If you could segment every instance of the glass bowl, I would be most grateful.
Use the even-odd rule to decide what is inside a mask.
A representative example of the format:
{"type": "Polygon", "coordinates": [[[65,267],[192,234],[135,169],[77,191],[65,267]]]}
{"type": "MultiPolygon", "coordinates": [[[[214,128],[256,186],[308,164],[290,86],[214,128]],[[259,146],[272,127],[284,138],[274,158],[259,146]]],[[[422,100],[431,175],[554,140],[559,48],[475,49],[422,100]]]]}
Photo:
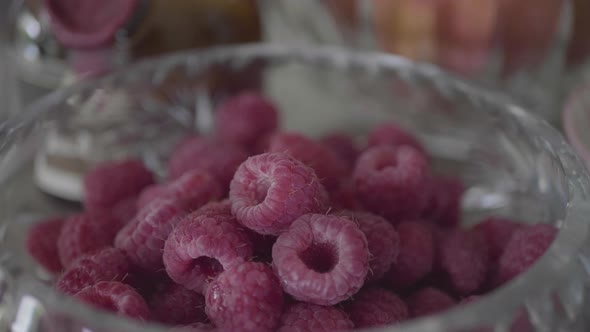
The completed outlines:
{"type": "MultiPolygon", "coordinates": [[[[0,219],[2,223],[0,249],[0,322],[16,331],[109,331],[165,331],[161,326],[147,326],[99,311],[59,294],[48,286],[49,278],[26,253],[23,240],[28,227],[41,217],[77,210],[76,195],[68,196],[69,201],[55,198],[41,191],[35,179],[35,160],[49,150],[56,135],[83,138],[89,168],[95,162],[131,155],[140,156],[156,171],[162,170],[167,154],[180,137],[192,131],[207,133],[211,125],[211,111],[218,102],[237,90],[235,82],[248,81],[250,74],[242,70],[255,65],[262,79],[261,89],[283,109],[284,127],[315,136],[334,130],[346,131],[354,135],[364,133],[377,123],[394,119],[414,131],[432,155],[437,172],[455,174],[465,182],[467,190],[462,203],[465,223],[470,224],[488,215],[501,215],[528,221],[554,224],[561,229],[552,247],[529,271],[477,302],[436,315],[381,329],[385,331],[423,332],[430,331],[516,331],[587,331],[589,327],[590,261],[590,178],[582,163],[556,130],[504,97],[454,78],[433,67],[390,55],[350,53],[330,48],[313,50],[273,45],[245,45],[176,54],[139,63],[112,75],[55,92],[39,101],[12,121],[0,126],[0,219]],[[107,93],[107,101],[117,100],[121,94],[126,96],[126,106],[115,112],[95,107],[97,96],[107,93]]],[[[70,181],[79,181],[73,172],[70,181]]],[[[78,152],[73,146],[68,152],[78,152]]]]}

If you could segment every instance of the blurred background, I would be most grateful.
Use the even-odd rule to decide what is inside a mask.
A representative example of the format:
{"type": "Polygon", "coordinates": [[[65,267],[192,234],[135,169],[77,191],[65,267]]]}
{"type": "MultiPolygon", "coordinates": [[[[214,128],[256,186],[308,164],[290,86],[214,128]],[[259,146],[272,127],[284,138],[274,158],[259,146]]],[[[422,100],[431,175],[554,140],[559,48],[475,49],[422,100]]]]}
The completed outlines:
{"type": "Polygon", "coordinates": [[[140,59],[185,49],[202,48],[225,44],[264,42],[300,44],[304,47],[331,45],[359,50],[382,51],[432,63],[474,82],[509,94],[544,118],[560,126],[564,100],[576,82],[583,80],[590,47],[590,1],[583,0],[260,0],[5,0],[0,3],[1,44],[0,53],[0,75],[3,79],[0,97],[3,117],[18,112],[24,104],[49,91],[85,78],[98,76],[140,59]]]}

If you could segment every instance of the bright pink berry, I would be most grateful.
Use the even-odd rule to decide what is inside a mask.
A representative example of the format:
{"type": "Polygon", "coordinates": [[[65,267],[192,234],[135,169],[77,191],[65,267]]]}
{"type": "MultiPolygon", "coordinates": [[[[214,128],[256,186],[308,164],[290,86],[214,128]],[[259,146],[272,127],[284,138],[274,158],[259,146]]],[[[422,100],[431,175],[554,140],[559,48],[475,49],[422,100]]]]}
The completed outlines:
{"type": "Polygon", "coordinates": [[[54,273],[59,273],[62,269],[62,265],[59,256],[57,246],[57,241],[64,223],[64,218],[52,218],[38,222],[29,229],[27,236],[26,245],[28,253],[40,264],[48,271],[54,273]]]}
{"type": "Polygon", "coordinates": [[[353,177],[355,181],[357,195],[362,202],[370,211],[382,215],[395,223],[420,216],[428,202],[429,165],[423,154],[412,148],[406,146],[397,149],[390,146],[384,145],[368,149],[358,158],[353,177]]]}
{"type": "Polygon", "coordinates": [[[177,178],[190,170],[198,168],[209,172],[217,178],[223,188],[227,188],[238,166],[248,157],[248,153],[241,147],[230,143],[217,141],[207,138],[196,136],[180,145],[173,153],[170,159],[168,167],[168,171],[171,178],[177,178]]]}
{"type": "Polygon", "coordinates": [[[118,219],[123,225],[128,223],[133,220],[138,210],[138,198],[135,196],[120,200],[112,209],[112,213],[114,217],[118,219]]]}
{"type": "Polygon", "coordinates": [[[239,229],[237,224],[228,222],[222,217],[202,215],[195,215],[189,214],[176,227],[170,234],[165,244],[163,258],[166,270],[171,279],[189,289],[203,293],[209,282],[222,272],[251,258],[253,252],[253,248],[247,233],[239,229]]]}
{"type": "Polygon", "coordinates": [[[204,296],[196,292],[187,289],[180,285],[171,282],[167,282],[159,286],[155,293],[151,297],[149,301],[149,306],[151,310],[151,318],[156,321],[164,324],[173,325],[183,325],[201,322],[202,323],[206,322],[208,319],[205,313],[205,301],[204,296]]]}
{"type": "Polygon", "coordinates": [[[369,272],[367,277],[367,281],[379,281],[391,267],[392,263],[396,260],[399,252],[399,236],[393,225],[383,218],[368,212],[354,211],[345,211],[336,213],[336,215],[348,217],[354,221],[365,235],[368,242],[368,248],[370,253],[369,272]]]}
{"type": "Polygon", "coordinates": [[[445,235],[440,243],[439,252],[439,265],[442,271],[447,275],[451,285],[456,292],[463,295],[470,295],[480,289],[486,280],[489,268],[489,260],[485,240],[480,234],[472,231],[456,230],[445,235]]]}
{"type": "Polygon", "coordinates": [[[91,286],[100,281],[124,281],[130,272],[131,268],[129,262],[124,254],[121,250],[113,248],[107,248],[90,255],[85,255],[80,257],[69,266],[60,277],[55,287],[60,291],[66,294],[75,294],[87,286],[91,286]]]}
{"type": "Polygon", "coordinates": [[[348,170],[352,170],[359,153],[359,149],[354,140],[352,136],[344,133],[337,132],[326,135],[319,141],[336,153],[346,164],[348,170]]]}
{"type": "Polygon", "coordinates": [[[414,293],[408,298],[406,302],[410,310],[411,316],[416,318],[426,316],[444,311],[453,307],[456,303],[454,299],[447,294],[435,288],[428,287],[420,290],[414,293]]]}
{"type": "Polygon", "coordinates": [[[106,310],[111,311],[120,315],[141,320],[147,320],[150,314],[149,309],[144,299],[132,287],[116,281],[101,281],[94,285],[86,287],[75,295],[76,298],[87,303],[106,310]]]}
{"type": "Polygon", "coordinates": [[[318,177],[328,190],[332,190],[337,189],[342,178],[348,174],[346,163],[333,151],[322,143],[313,140],[299,133],[278,133],[271,138],[269,152],[275,152],[286,153],[310,167],[314,169],[318,177]]]}
{"type": "Polygon", "coordinates": [[[506,245],[510,240],[515,231],[523,227],[523,225],[517,222],[508,219],[492,217],[484,220],[475,226],[474,230],[482,234],[486,240],[488,246],[491,262],[496,263],[502,254],[506,245]]]}
{"type": "Polygon", "coordinates": [[[423,213],[423,218],[434,222],[439,226],[453,228],[461,224],[461,201],[464,190],[464,186],[461,180],[454,178],[436,177],[431,180],[430,186],[431,188],[430,199],[423,213]]]}
{"type": "Polygon", "coordinates": [[[296,220],[287,231],[279,236],[272,249],[273,264],[285,292],[293,296],[296,300],[321,305],[334,305],[348,298],[359,290],[363,285],[368,272],[369,254],[367,240],[364,234],[356,225],[345,218],[332,215],[314,214],[307,214],[296,220]]]}
{"type": "Polygon", "coordinates": [[[122,224],[118,219],[107,213],[103,212],[88,212],[67,218],[62,228],[57,241],[57,246],[61,264],[66,268],[76,259],[82,255],[91,253],[112,245],[114,239],[122,224]]]}
{"type": "Polygon", "coordinates": [[[162,253],[166,239],[176,224],[186,215],[186,211],[182,205],[172,200],[160,199],[154,201],[140,211],[132,222],[126,225],[117,235],[115,239],[115,247],[122,249],[127,255],[133,264],[145,270],[154,272],[163,268],[162,253]]]}
{"type": "Polygon", "coordinates": [[[151,171],[147,169],[141,161],[134,159],[106,162],[99,165],[85,175],[84,179],[85,207],[92,210],[96,209],[100,210],[112,208],[115,204],[124,199],[135,196],[140,193],[142,189],[154,183],[154,176],[151,171]]]}
{"type": "Polygon", "coordinates": [[[178,178],[166,184],[160,184],[149,187],[143,191],[139,198],[138,205],[141,209],[155,199],[169,199],[174,200],[184,205],[187,210],[195,210],[199,208],[210,201],[217,200],[221,198],[223,191],[221,185],[215,177],[207,171],[199,169],[194,169],[188,171],[178,178]]]}
{"type": "Polygon", "coordinates": [[[210,202],[204,205],[196,211],[192,212],[193,216],[201,215],[205,215],[209,217],[216,216],[224,216],[228,218],[228,221],[236,221],[232,214],[231,209],[231,202],[228,198],[222,201],[210,202]]]}
{"type": "Polygon", "coordinates": [[[217,329],[213,324],[207,323],[195,323],[183,326],[178,326],[170,330],[170,332],[212,332],[217,331],[217,329]]]}
{"type": "Polygon", "coordinates": [[[273,102],[256,92],[245,92],[227,100],[218,107],[215,114],[215,126],[217,135],[222,139],[248,148],[252,148],[263,137],[276,130],[279,124],[279,112],[273,102]]]}
{"type": "Polygon", "coordinates": [[[360,201],[357,196],[356,189],[353,180],[347,179],[342,181],[339,188],[330,192],[330,200],[331,208],[335,210],[362,210],[362,205],[360,201]]]}
{"type": "Polygon", "coordinates": [[[368,140],[368,146],[371,147],[382,145],[388,145],[397,148],[404,146],[409,146],[425,154],[425,150],[421,143],[411,134],[397,124],[393,123],[387,123],[376,127],[369,135],[368,140]]]}
{"type": "Polygon", "coordinates": [[[382,288],[370,288],[361,290],[358,294],[356,294],[350,302],[345,305],[345,309],[351,319],[357,328],[364,328],[384,326],[401,322],[409,318],[408,308],[403,300],[394,293],[382,288]]]}
{"type": "Polygon", "coordinates": [[[280,284],[270,267],[262,263],[248,262],[231,267],[222,273],[208,286],[206,294],[206,314],[219,329],[225,331],[254,331],[258,332],[273,331],[277,328],[283,310],[284,298],[280,284]]]}
{"type": "Polygon", "coordinates": [[[504,282],[508,281],[529,269],[546,251],[550,247],[556,236],[558,231],[553,225],[541,224],[523,226],[521,229],[514,232],[507,244],[499,262],[499,273],[500,281],[504,282]]]}
{"type": "Polygon", "coordinates": [[[302,215],[308,213],[324,212],[327,208],[328,198],[326,191],[319,181],[313,170],[299,161],[281,153],[266,153],[249,158],[238,169],[231,183],[229,196],[232,206],[232,212],[242,225],[261,234],[277,235],[288,228],[293,221],[302,215]]]}
{"type": "Polygon", "coordinates": [[[321,332],[344,331],[351,331],[355,328],[353,323],[345,312],[335,307],[329,306],[323,306],[306,303],[296,303],[288,307],[282,315],[280,325],[278,332],[301,332],[306,331],[321,332]]]}
{"type": "Polygon", "coordinates": [[[433,270],[435,250],[435,244],[433,232],[431,228],[423,223],[415,222],[405,222],[398,225],[397,229],[400,241],[399,246],[399,253],[396,260],[391,267],[385,278],[395,289],[401,290],[411,286],[425,277],[433,270]]]}

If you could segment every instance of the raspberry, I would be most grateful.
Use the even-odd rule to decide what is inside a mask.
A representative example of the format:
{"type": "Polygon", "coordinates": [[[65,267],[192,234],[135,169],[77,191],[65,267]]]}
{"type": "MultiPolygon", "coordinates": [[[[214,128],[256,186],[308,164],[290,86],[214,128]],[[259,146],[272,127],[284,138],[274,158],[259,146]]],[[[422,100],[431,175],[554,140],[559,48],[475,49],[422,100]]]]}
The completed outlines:
{"type": "Polygon", "coordinates": [[[347,179],[342,182],[337,190],[330,192],[331,207],[336,210],[343,209],[354,210],[358,210],[362,209],[362,205],[359,200],[357,196],[355,186],[352,180],[347,179]]]}
{"type": "Polygon", "coordinates": [[[307,214],[296,220],[287,231],[280,235],[272,249],[274,267],[286,293],[290,294],[297,300],[320,305],[333,305],[346,299],[357,292],[364,283],[368,270],[369,251],[366,237],[358,227],[348,219],[332,215],[312,214],[307,214]]]}
{"type": "Polygon", "coordinates": [[[351,136],[344,133],[339,133],[337,132],[326,135],[319,141],[329,148],[340,157],[342,161],[344,161],[346,165],[348,170],[352,170],[359,153],[359,150],[354,140],[351,136]]]}
{"type": "Polygon", "coordinates": [[[177,201],[183,205],[188,210],[195,210],[210,201],[220,199],[223,191],[221,186],[217,180],[209,172],[198,169],[188,171],[178,178],[169,183],[152,186],[142,192],[139,198],[138,204],[141,208],[145,206],[155,199],[169,199],[177,201]]]}
{"type": "Polygon", "coordinates": [[[440,267],[447,275],[451,285],[459,294],[466,295],[472,294],[479,289],[485,282],[489,268],[488,253],[485,241],[478,232],[458,230],[450,233],[444,236],[440,244],[439,253],[440,259],[439,263],[440,267]]]}
{"type": "Polygon", "coordinates": [[[318,177],[328,190],[332,190],[337,189],[341,179],[348,174],[346,163],[334,152],[329,148],[323,144],[297,133],[280,133],[273,136],[270,143],[269,152],[277,152],[286,153],[310,167],[314,169],[318,177]]]}
{"type": "Polygon", "coordinates": [[[252,148],[263,137],[269,134],[277,129],[279,121],[279,113],[276,106],[272,102],[256,92],[245,92],[227,100],[217,108],[215,116],[215,126],[217,135],[222,139],[233,143],[242,145],[247,148],[252,148]]]}
{"type": "Polygon", "coordinates": [[[130,265],[123,252],[118,249],[112,248],[106,248],[91,255],[82,256],[72,263],[68,269],[66,269],[57,282],[56,286],[58,290],[66,294],[75,294],[87,286],[91,286],[100,281],[123,281],[127,277],[130,270],[130,265]]]}
{"type": "Polygon", "coordinates": [[[312,331],[316,332],[351,331],[354,327],[353,323],[345,312],[335,307],[317,305],[305,303],[297,303],[288,307],[282,315],[280,325],[278,332],[293,332],[312,331]]]}
{"type": "Polygon", "coordinates": [[[498,218],[493,217],[484,220],[473,229],[483,235],[486,240],[489,250],[490,258],[491,262],[495,264],[503,253],[504,249],[515,231],[523,227],[522,224],[516,222],[508,219],[498,218]]]}
{"type": "Polygon", "coordinates": [[[171,232],[165,244],[163,258],[166,270],[171,279],[189,289],[203,293],[208,283],[220,273],[251,258],[253,251],[252,245],[246,232],[239,229],[235,223],[226,222],[223,217],[200,215],[194,216],[190,214],[171,232]]]}
{"type": "Polygon", "coordinates": [[[521,229],[514,232],[507,244],[499,262],[499,276],[502,283],[510,280],[530,268],[545,252],[551,245],[557,234],[557,230],[553,225],[541,224],[523,226],[521,229]]]}
{"type": "Polygon", "coordinates": [[[117,314],[141,320],[147,320],[149,317],[149,309],[144,299],[132,287],[116,281],[101,281],[94,285],[85,288],[76,294],[75,297],[87,303],[103,309],[117,313],[117,314]]]}
{"type": "Polygon", "coordinates": [[[194,323],[203,323],[207,321],[207,317],[205,313],[205,299],[202,295],[171,282],[168,282],[161,285],[151,297],[149,301],[149,306],[151,310],[151,318],[161,323],[171,325],[182,325],[194,323]]]}
{"type": "Polygon", "coordinates": [[[166,239],[176,224],[185,216],[186,212],[182,205],[174,201],[163,199],[159,199],[154,201],[140,211],[132,222],[126,225],[117,235],[115,239],[115,247],[122,249],[127,255],[132,263],[141,268],[148,271],[156,271],[163,268],[162,253],[166,239]]]}
{"type": "Polygon", "coordinates": [[[350,302],[345,305],[345,309],[351,319],[357,328],[365,328],[383,326],[398,323],[405,320],[409,317],[408,309],[404,301],[395,294],[387,290],[380,288],[368,288],[360,291],[350,302]]]}
{"type": "Polygon", "coordinates": [[[434,222],[438,225],[451,228],[456,227],[461,224],[461,201],[464,190],[464,185],[459,179],[451,178],[436,177],[432,179],[430,186],[431,188],[430,199],[423,213],[423,218],[434,222]]]}
{"type": "Polygon", "coordinates": [[[368,146],[373,147],[381,145],[388,145],[397,148],[404,146],[409,146],[425,154],[425,150],[421,143],[411,134],[397,124],[393,123],[386,123],[374,128],[368,137],[368,146]]]}
{"type": "Polygon", "coordinates": [[[32,225],[28,232],[27,236],[26,245],[28,253],[40,264],[48,271],[54,273],[59,273],[62,269],[57,247],[57,241],[64,223],[64,218],[52,218],[50,219],[44,220],[32,225]]]}
{"type": "Polygon", "coordinates": [[[246,227],[262,234],[277,235],[288,228],[293,221],[305,213],[325,212],[327,206],[328,196],[312,169],[306,166],[301,162],[281,153],[267,153],[251,157],[239,167],[231,183],[229,196],[232,206],[232,212],[240,223],[246,227]]]}
{"type": "Polygon", "coordinates": [[[170,159],[168,167],[169,174],[171,178],[177,178],[190,170],[197,168],[207,171],[214,175],[218,180],[224,189],[228,186],[238,166],[248,157],[248,153],[241,147],[230,143],[217,141],[207,138],[196,136],[181,144],[173,153],[170,159]]]}
{"type": "Polygon", "coordinates": [[[191,214],[194,216],[201,215],[205,215],[209,217],[218,216],[223,216],[227,217],[229,222],[233,221],[237,222],[233,216],[231,210],[231,203],[229,199],[224,200],[216,202],[210,202],[206,204],[200,208],[196,211],[191,214]]]}
{"type": "Polygon", "coordinates": [[[399,246],[399,253],[396,260],[392,265],[390,270],[386,276],[386,280],[396,289],[403,289],[413,285],[428,275],[433,270],[435,245],[433,232],[431,228],[421,223],[415,222],[405,222],[398,225],[397,229],[400,241],[399,246]]]}
{"type": "Polygon", "coordinates": [[[453,307],[457,302],[447,294],[435,288],[428,287],[417,291],[408,298],[406,302],[410,310],[411,316],[417,318],[441,312],[453,307]]]}
{"type": "Polygon", "coordinates": [[[364,205],[370,210],[387,218],[394,223],[420,216],[427,203],[428,197],[427,193],[429,177],[429,166],[424,156],[416,150],[405,146],[398,149],[386,145],[372,148],[364,152],[357,161],[353,177],[355,182],[357,194],[364,205]]]}
{"type": "Polygon", "coordinates": [[[262,263],[247,262],[232,267],[222,273],[208,286],[206,294],[206,313],[218,328],[225,331],[274,331],[278,325],[283,308],[284,300],[280,284],[273,272],[268,266],[262,263]]]}
{"type": "Polygon", "coordinates": [[[170,330],[170,332],[212,332],[217,331],[216,327],[214,325],[207,323],[194,323],[189,325],[176,327],[170,330]]]}
{"type": "Polygon", "coordinates": [[[396,259],[399,252],[399,239],[397,231],[388,221],[381,217],[367,212],[362,212],[345,211],[336,213],[336,215],[348,217],[354,221],[365,235],[368,242],[368,248],[370,253],[369,274],[367,278],[367,282],[380,280],[390,268],[392,264],[396,259]]]}
{"type": "Polygon", "coordinates": [[[77,258],[84,255],[112,245],[115,236],[121,227],[121,222],[109,214],[104,212],[88,212],[67,218],[62,228],[57,241],[57,246],[61,264],[66,268],[77,258]]]}
{"type": "Polygon", "coordinates": [[[110,209],[117,203],[122,200],[139,194],[143,188],[154,183],[154,177],[151,171],[148,170],[141,161],[134,159],[127,159],[129,160],[106,162],[101,164],[86,174],[84,178],[85,207],[91,210],[95,210],[110,209]]]}
{"type": "Polygon", "coordinates": [[[112,209],[112,213],[114,217],[118,219],[123,225],[129,223],[135,216],[138,210],[137,208],[138,204],[138,198],[135,196],[120,200],[112,209]]]}

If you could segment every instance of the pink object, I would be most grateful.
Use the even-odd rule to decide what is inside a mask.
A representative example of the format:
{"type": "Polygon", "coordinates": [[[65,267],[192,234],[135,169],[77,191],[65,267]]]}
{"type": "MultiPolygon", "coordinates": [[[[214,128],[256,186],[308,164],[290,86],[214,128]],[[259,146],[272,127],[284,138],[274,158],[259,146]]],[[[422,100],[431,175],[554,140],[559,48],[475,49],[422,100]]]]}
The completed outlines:
{"type": "Polygon", "coordinates": [[[231,183],[229,197],[231,201],[233,214],[242,225],[261,234],[272,235],[277,235],[289,228],[292,222],[302,215],[308,213],[326,212],[328,202],[327,193],[312,169],[301,162],[283,153],[266,153],[249,158],[239,167],[231,183]]]}
{"type": "Polygon", "coordinates": [[[174,227],[185,216],[187,212],[182,205],[174,201],[158,199],[147,206],[140,211],[132,222],[128,223],[116,236],[115,241],[115,247],[119,248],[125,251],[132,263],[139,267],[148,271],[155,272],[163,268],[162,253],[166,239],[174,227]]]}
{"type": "Polygon", "coordinates": [[[45,0],[45,6],[50,16],[54,32],[61,43],[71,48],[81,49],[96,48],[112,44],[115,40],[116,33],[130,20],[141,0],[105,0],[101,1],[89,0],[45,0]]]}
{"type": "Polygon", "coordinates": [[[88,212],[77,215],[67,218],[61,230],[57,243],[57,247],[61,262],[64,268],[68,268],[74,260],[83,255],[92,253],[101,249],[112,245],[114,239],[122,224],[118,219],[105,212],[88,212]]]}
{"type": "Polygon", "coordinates": [[[452,307],[456,304],[455,300],[447,294],[435,288],[428,287],[420,290],[411,295],[407,300],[407,303],[412,317],[416,318],[438,313],[446,310],[452,307]]]}
{"type": "Polygon", "coordinates": [[[451,285],[457,293],[464,295],[469,295],[473,294],[481,288],[486,280],[490,266],[489,262],[487,246],[485,239],[481,234],[471,231],[455,230],[443,236],[438,250],[440,258],[439,265],[444,272],[448,277],[451,285]]]}
{"type": "Polygon", "coordinates": [[[59,273],[62,269],[62,265],[58,254],[57,241],[61,232],[65,220],[62,218],[53,218],[38,222],[31,227],[27,235],[27,242],[26,244],[28,253],[41,265],[50,272],[55,273],[59,273]]]}
{"type": "Polygon", "coordinates": [[[207,284],[223,271],[240,264],[250,259],[253,253],[253,248],[247,233],[234,222],[229,222],[223,217],[188,214],[169,235],[164,248],[163,259],[166,270],[171,279],[189,289],[199,292],[204,294],[207,284]]]}
{"type": "Polygon", "coordinates": [[[386,280],[396,289],[402,290],[413,285],[427,276],[433,269],[434,264],[435,248],[434,234],[431,228],[423,223],[415,222],[404,222],[397,226],[400,241],[399,246],[399,253],[396,260],[392,265],[390,271],[387,273],[386,280]]]}
{"type": "Polygon", "coordinates": [[[110,311],[120,315],[140,320],[148,320],[150,313],[149,309],[144,299],[132,287],[116,281],[101,281],[94,285],[85,288],[75,295],[76,298],[94,306],[110,311]]]}
{"type": "Polygon", "coordinates": [[[395,224],[405,220],[417,218],[422,214],[428,203],[429,196],[430,172],[429,163],[421,152],[409,146],[402,146],[398,148],[388,145],[380,145],[368,149],[359,156],[353,175],[356,187],[357,195],[365,207],[370,211],[385,217],[395,224]]]}
{"type": "Polygon", "coordinates": [[[345,300],[357,292],[363,285],[368,272],[369,264],[369,251],[366,237],[358,227],[347,218],[330,215],[318,214],[307,214],[296,220],[287,231],[279,236],[272,249],[272,254],[274,267],[285,292],[293,296],[296,300],[321,305],[333,305],[345,300]]]}
{"type": "Polygon", "coordinates": [[[281,323],[278,332],[295,332],[308,331],[321,332],[344,331],[352,331],[354,327],[353,323],[345,312],[336,307],[328,306],[322,306],[305,303],[296,303],[287,308],[281,317],[281,323]]]}
{"type": "Polygon", "coordinates": [[[166,282],[160,286],[150,298],[149,303],[151,311],[151,318],[158,322],[171,325],[179,325],[197,323],[205,323],[208,319],[205,313],[205,301],[204,296],[196,292],[187,289],[180,285],[170,282],[166,282]]]}
{"type": "Polygon", "coordinates": [[[345,309],[351,319],[354,323],[356,328],[361,329],[361,328],[380,327],[391,325],[401,322],[409,318],[409,312],[406,303],[398,296],[394,293],[385,289],[375,287],[364,289],[354,296],[350,303],[345,305],[345,309]]]}
{"type": "Polygon", "coordinates": [[[279,152],[288,154],[310,167],[313,168],[317,176],[328,191],[337,189],[342,179],[349,173],[347,169],[347,162],[341,158],[332,150],[327,146],[320,142],[311,139],[299,133],[291,133],[287,132],[277,134],[272,137],[270,143],[269,152],[279,152]]]}
{"type": "Polygon", "coordinates": [[[365,234],[368,242],[368,246],[371,258],[369,265],[369,273],[367,277],[367,282],[373,282],[382,279],[393,263],[397,258],[399,251],[399,236],[392,224],[382,217],[367,212],[351,211],[344,211],[336,214],[337,215],[349,218],[358,225],[359,229],[365,234]]]}
{"type": "Polygon", "coordinates": [[[207,288],[206,299],[206,313],[215,325],[223,331],[266,332],[275,331],[279,324],[280,317],[283,311],[284,299],[280,284],[270,267],[263,263],[247,262],[242,264],[235,266],[219,275],[207,288]]]}
{"type": "Polygon", "coordinates": [[[75,294],[86,287],[91,286],[100,281],[124,281],[130,272],[131,268],[129,262],[121,250],[110,247],[91,255],[86,255],[79,258],[63,273],[57,282],[56,286],[58,290],[66,294],[75,294]]]}

